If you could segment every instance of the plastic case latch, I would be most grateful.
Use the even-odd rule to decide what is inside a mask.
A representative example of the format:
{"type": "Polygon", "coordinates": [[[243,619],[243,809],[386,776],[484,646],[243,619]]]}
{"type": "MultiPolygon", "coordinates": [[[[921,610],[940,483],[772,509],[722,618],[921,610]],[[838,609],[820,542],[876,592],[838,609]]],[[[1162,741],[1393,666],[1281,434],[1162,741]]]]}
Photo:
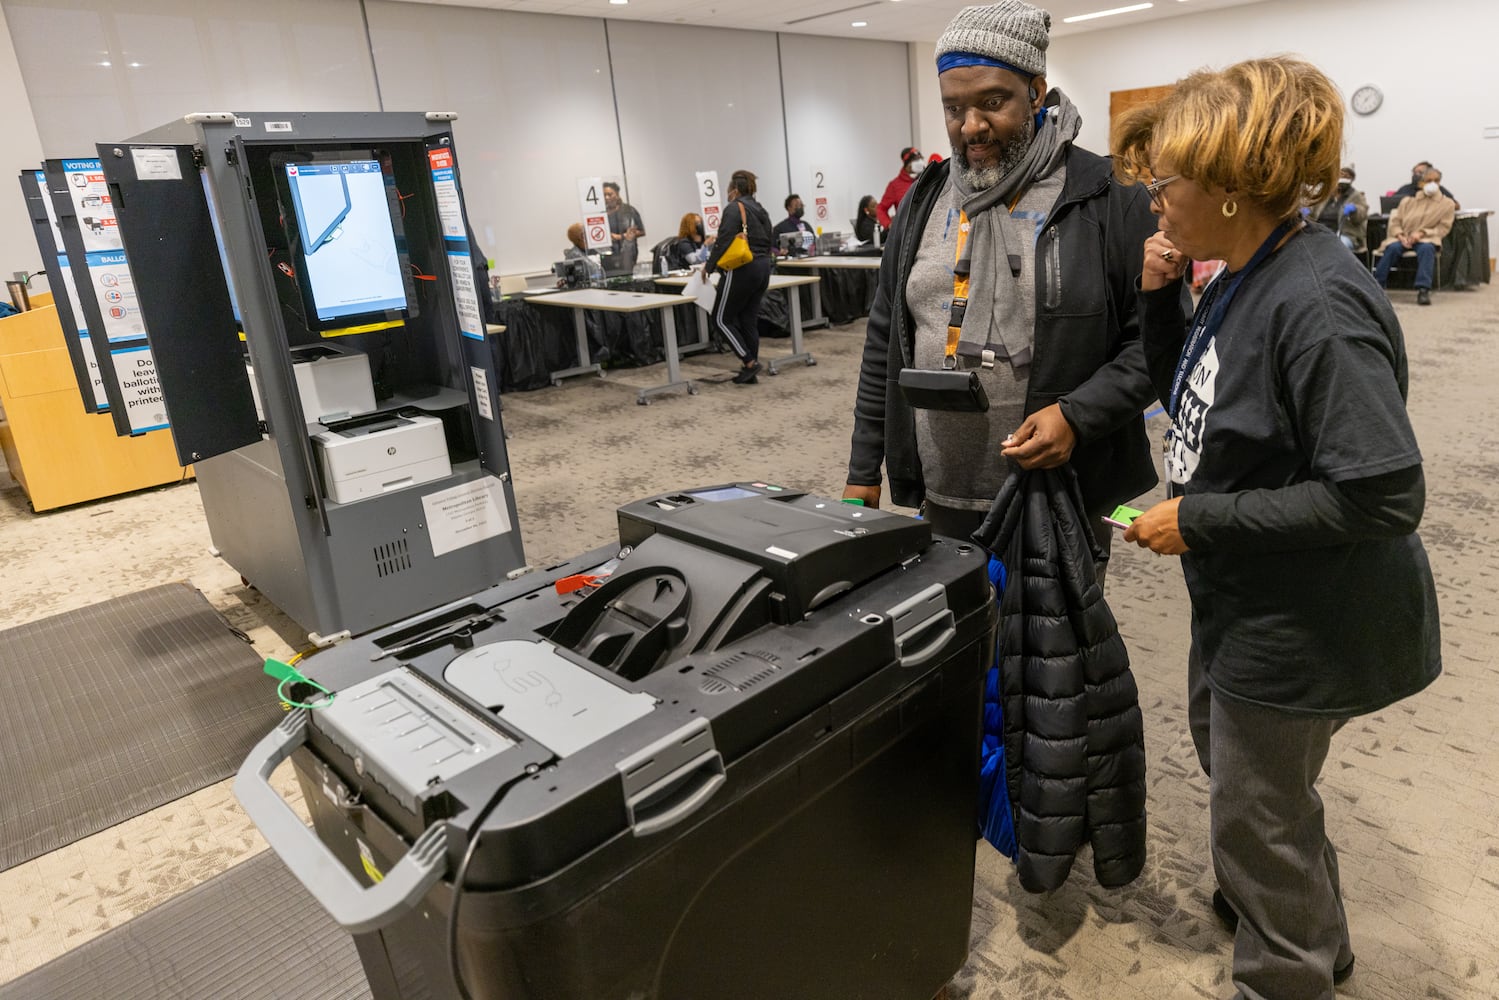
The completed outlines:
{"type": "Polygon", "coordinates": [[[725,765],[715,745],[708,719],[698,718],[641,750],[617,762],[615,766],[621,777],[625,804],[632,830],[636,836],[646,836],[666,829],[682,821],[706,803],[726,781],[725,765]]]}
{"type": "Polygon", "coordinates": [[[916,667],[928,662],[943,651],[956,634],[955,619],[948,605],[946,588],[941,583],[932,585],[889,609],[886,614],[892,624],[899,661],[902,667],[916,667]]]}

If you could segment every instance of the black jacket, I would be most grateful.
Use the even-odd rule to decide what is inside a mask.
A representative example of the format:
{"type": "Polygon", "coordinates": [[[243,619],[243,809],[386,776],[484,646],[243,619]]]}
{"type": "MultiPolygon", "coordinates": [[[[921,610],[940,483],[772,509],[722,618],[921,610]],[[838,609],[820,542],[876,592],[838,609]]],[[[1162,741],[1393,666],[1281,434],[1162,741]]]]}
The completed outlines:
{"type": "Polygon", "coordinates": [[[1103,556],[1084,514],[1076,476],[1067,467],[1010,473],[975,539],[1003,561],[1007,573],[1000,601],[999,650],[1006,775],[1018,846],[1017,871],[1021,885],[1032,893],[1059,888],[1066,880],[1075,854],[1085,841],[1091,842],[1095,875],[1106,888],[1126,885],[1140,874],[1146,858],[1146,794],[1142,715],[1125,645],[1095,575],[1095,561],[1103,556]]]}
{"type": "MultiPolygon", "coordinates": [[[[1153,487],[1158,479],[1141,416],[1154,397],[1141,350],[1135,293],[1143,259],[1143,241],[1157,229],[1143,186],[1123,186],[1113,179],[1111,161],[1074,146],[1067,151],[1065,186],[1038,239],[1035,349],[1024,412],[1028,415],[1058,401],[1078,440],[1072,458],[1089,514],[1104,513],[1153,487]]],[[[876,296],[870,312],[857,394],[848,483],[878,486],[882,458],[894,503],[917,507],[926,495],[912,412],[896,385],[900,369],[913,365],[914,322],[905,300],[905,289],[923,231],[947,177],[950,161],[926,168],[904,198],[887,241],[876,296]]],[[[1183,322],[1189,313],[1189,297],[1183,292],[1183,322]]]]}
{"type": "Polygon", "coordinates": [[[717,262],[737,234],[747,225],[747,238],[750,250],[756,256],[771,256],[774,244],[773,227],[767,211],[750,197],[742,196],[729,202],[723,213],[712,251],[706,265],[706,273],[712,273],[717,267],[717,262]],[[742,222],[738,205],[742,205],[745,210],[742,222]]]}

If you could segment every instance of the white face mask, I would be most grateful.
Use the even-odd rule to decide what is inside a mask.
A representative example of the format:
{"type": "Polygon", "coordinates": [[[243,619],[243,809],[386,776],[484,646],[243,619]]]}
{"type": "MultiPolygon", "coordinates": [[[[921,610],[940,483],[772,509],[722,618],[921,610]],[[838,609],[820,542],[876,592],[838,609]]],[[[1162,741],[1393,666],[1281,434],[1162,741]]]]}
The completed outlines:
{"type": "Polygon", "coordinates": [[[1425,183],[1423,190],[1430,196],[1437,196],[1440,192],[1440,187],[1438,183],[1434,181],[1425,183]]]}
{"type": "Polygon", "coordinates": [[[908,171],[914,176],[919,176],[926,166],[926,162],[921,160],[913,160],[908,166],[908,171]]]}

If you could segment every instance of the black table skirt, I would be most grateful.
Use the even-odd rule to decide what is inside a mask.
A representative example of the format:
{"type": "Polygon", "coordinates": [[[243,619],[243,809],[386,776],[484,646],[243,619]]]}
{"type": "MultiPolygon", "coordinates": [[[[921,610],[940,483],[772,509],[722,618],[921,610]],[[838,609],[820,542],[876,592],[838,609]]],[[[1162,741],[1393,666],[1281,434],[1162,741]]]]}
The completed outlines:
{"type": "MultiPolygon", "coordinates": [[[[1458,289],[1490,283],[1488,219],[1475,217],[1457,218],[1450,234],[1443,240],[1439,271],[1440,287],[1444,289],[1458,289]]],[[[1371,216],[1368,220],[1367,238],[1374,264],[1378,261],[1378,248],[1387,236],[1388,216],[1371,216]]],[[[1404,266],[1392,272],[1390,282],[1393,287],[1410,287],[1414,277],[1414,266],[1404,266]]]]}

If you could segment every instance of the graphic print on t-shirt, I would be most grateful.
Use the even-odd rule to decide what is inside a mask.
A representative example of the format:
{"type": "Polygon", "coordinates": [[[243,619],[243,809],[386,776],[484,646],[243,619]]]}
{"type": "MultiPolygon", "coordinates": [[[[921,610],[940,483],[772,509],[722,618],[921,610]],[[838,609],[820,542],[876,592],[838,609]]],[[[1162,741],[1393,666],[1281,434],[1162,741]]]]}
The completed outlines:
{"type": "Polygon", "coordinates": [[[1210,341],[1182,390],[1167,452],[1167,472],[1171,482],[1181,485],[1191,482],[1200,462],[1205,419],[1215,400],[1216,382],[1220,369],[1215,336],[1210,341]]]}

